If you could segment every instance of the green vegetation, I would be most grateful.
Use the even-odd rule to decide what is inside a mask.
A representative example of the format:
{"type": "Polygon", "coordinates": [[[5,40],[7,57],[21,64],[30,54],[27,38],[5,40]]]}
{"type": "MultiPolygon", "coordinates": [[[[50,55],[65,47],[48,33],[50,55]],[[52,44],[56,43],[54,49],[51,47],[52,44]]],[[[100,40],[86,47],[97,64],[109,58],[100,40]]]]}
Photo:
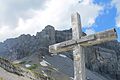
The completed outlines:
{"type": "Polygon", "coordinates": [[[32,70],[37,68],[39,66],[36,64],[34,64],[29,67],[26,69],[32,70]]]}
{"type": "Polygon", "coordinates": [[[18,64],[25,64],[26,62],[27,61],[23,61],[18,64]]]}
{"type": "Polygon", "coordinates": [[[6,80],[2,77],[0,77],[0,80],[6,80]]]}
{"type": "Polygon", "coordinates": [[[32,71],[34,75],[37,79],[46,80],[56,80],[53,78],[44,76],[44,75],[38,72],[34,71],[32,71]]]}

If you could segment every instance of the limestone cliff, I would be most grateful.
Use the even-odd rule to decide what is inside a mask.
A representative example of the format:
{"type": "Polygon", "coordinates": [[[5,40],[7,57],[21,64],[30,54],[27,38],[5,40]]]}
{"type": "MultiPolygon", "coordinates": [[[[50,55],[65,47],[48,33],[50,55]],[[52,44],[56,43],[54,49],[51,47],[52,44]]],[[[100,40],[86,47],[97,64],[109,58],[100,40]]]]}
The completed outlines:
{"type": "MultiPolygon", "coordinates": [[[[72,76],[73,74],[73,72],[69,72],[69,70],[64,70],[63,68],[67,67],[65,66],[67,65],[56,66],[59,65],[61,63],[57,63],[57,60],[61,58],[57,57],[56,58],[51,56],[48,51],[48,47],[51,43],[52,44],[60,42],[71,39],[72,37],[72,30],[65,30],[61,31],[55,30],[53,26],[47,25],[42,31],[37,33],[36,35],[32,36],[28,34],[29,35],[24,35],[24,34],[16,38],[8,39],[2,43],[1,41],[0,46],[0,55],[4,57],[8,58],[13,61],[15,60],[27,58],[28,60],[29,56],[34,56],[32,55],[38,54],[39,60],[38,65],[43,58],[47,56],[46,60],[51,60],[51,65],[53,62],[53,65],[58,67],[62,72],[67,74],[68,75],[72,76]],[[56,60],[56,64],[55,62],[56,60]]],[[[116,41],[110,41],[112,42],[107,42],[99,45],[95,45],[91,47],[86,47],[85,52],[86,59],[85,57],[86,64],[86,68],[94,72],[100,73],[98,74],[102,75],[107,78],[111,77],[114,80],[120,80],[120,52],[120,43],[116,41]]],[[[72,53],[72,51],[67,52],[63,53],[63,55],[67,56],[69,59],[73,60],[72,53]]],[[[72,67],[73,67],[71,63],[72,62],[66,66],[72,67]]],[[[64,63],[66,64],[66,62],[62,62],[64,63]]],[[[82,34],[85,35],[85,33],[82,34]]],[[[35,60],[34,63],[36,62],[35,60]]],[[[71,67],[70,69],[72,69],[71,67]]]]}

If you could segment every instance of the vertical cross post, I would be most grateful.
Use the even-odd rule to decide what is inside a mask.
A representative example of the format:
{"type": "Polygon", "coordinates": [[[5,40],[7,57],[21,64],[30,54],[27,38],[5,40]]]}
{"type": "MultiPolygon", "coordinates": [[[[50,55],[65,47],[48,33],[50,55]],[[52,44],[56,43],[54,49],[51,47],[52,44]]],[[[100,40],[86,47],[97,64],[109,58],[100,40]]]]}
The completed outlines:
{"type": "Polygon", "coordinates": [[[114,40],[117,38],[117,34],[115,29],[107,30],[103,32],[101,32],[87,36],[82,37],[82,33],[81,24],[80,15],[77,13],[76,13],[71,16],[72,28],[72,40],[70,40],[59,43],[52,45],[49,46],[49,52],[54,53],[56,53],[66,51],[73,50],[74,64],[74,80],[86,80],[85,69],[85,64],[84,47],[88,46],[92,46],[93,45],[98,44],[109,41],[114,40]]]}
{"type": "MultiPolygon", "coordinates": [[[[80,47],[80,44],[77,44],[73,49],[74,64],[74,80],[85,80],[86,79],[85,72],[85,66],[84,53],[84,49],[81,45],[80,47]]],[[[82,33],[81,24],[80,15],[77,13],[76,13],[71,16],[72,28],[72,36],[73,40],[77,40],[81,38],[82,37],[82,33]]]]}

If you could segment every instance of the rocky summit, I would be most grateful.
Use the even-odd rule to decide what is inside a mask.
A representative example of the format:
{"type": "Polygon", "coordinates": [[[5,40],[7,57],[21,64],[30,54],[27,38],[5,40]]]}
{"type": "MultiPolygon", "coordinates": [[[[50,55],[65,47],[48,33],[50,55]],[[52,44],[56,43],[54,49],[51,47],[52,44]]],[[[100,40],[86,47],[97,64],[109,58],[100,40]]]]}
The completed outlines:
{"type": "MultiPolygon", "coordinates": [[[[50,25],[47,25],[41,32],[37,32],[37,34],[33,36],[24,34],[16,38],[7,39],[6,41],[0,43],[0,54],[2,58],[0,58],[0,79],[3,78],[6,80],[10,80],[8,75],[7,74],[15,76],[16,78],[12,79],[13,80],[18,80],[17,78],[20,77],[19,79],[22,80],[28,80],[32,79],[41,80],[73,80],[73,70],[74,72],[73,65],[73,58],[72,51],[61,53],[63,54],[59,53],[57,55],[53,55],[48,51],[49,45],[53,44],[72,39],[72,29],[60,31],[54,29],[54,27],[50,25]],[[7,76],[7,78],[4,77],[5,73],[7,76]],[[27,79],[23,79],[23,77],[25,78],[27,79]],[[3,74],[4,71],[4,76],[3,74]]],[[[107,42],[102,44],[91,46],[93,47],[86,47],[85,50],[85,61],[86,66],[87,80],[120,80],[120,44],[118,41],[114,40],[114,41],[107,42]]],[[[87,34],[83,33],[84,36],[87,34]]]]}

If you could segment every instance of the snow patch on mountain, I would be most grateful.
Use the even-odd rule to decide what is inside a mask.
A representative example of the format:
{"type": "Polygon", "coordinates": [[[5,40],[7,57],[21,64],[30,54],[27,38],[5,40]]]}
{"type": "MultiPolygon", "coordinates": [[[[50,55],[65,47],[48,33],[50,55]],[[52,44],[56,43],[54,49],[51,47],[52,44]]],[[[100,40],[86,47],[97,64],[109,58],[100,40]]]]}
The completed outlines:
{"type": "Polygon", "coordinates": [[[27,68],[32,66],[30,64],[26,64],[25,67],[27,68]]]}
{"type": "Polygon", "coordinates": [[[61,54],[58,55],[64,58],[66,58],[68,56],[61,54]]]}
{"type": "Polygon", "coordinates": [[[43,66],[47,66],[50,65],[47,61],[43,60],[39,63],[43,66]]]}

